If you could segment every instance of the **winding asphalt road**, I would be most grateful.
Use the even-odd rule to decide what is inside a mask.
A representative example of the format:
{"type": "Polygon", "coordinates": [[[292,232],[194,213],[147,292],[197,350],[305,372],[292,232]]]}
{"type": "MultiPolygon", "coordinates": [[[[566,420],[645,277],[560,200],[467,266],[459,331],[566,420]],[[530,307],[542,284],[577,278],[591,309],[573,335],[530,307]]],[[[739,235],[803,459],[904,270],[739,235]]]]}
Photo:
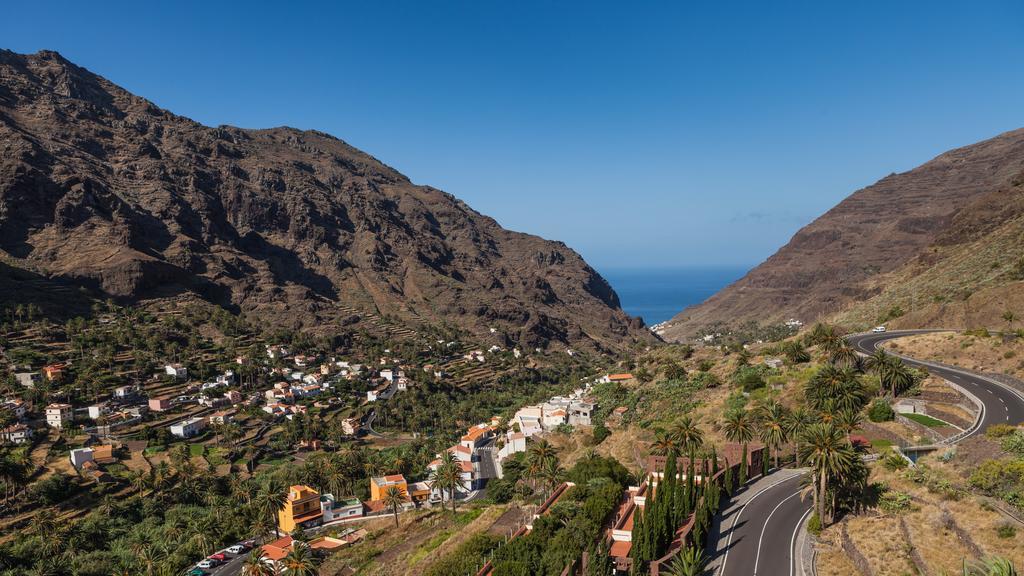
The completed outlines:
{"type": "MultiPolygon", "coordinates": [[[[718,576],[783,575],[802,576],[801,563],[795,561],[798,535],[811,507],[810,500],[801,498],[802,471],[780,470],[762,479],[737,496],[716,522],[712,540],[718,539],[712,565],[718,576]]],[[[964,438],[981,433],[990,425],[1024,423],[1024,394],[984,376],[961,369],[900,356],[907,365],[927,368],[929,372],[956,384],[980,400],[984,407],[979,423],[965,431],[964,438]]],[[[897,338],[941,330],[911,330],[852,335],[846,339],[860,353],[871,354],[883,342],[897,338]]]]}
{"type": "MultiPolygon", "coordinates": [[[[982,432],[990,426],[996,424],[1016,424],[1024,421],[1024,394],[984,376],[964,370],[934,363],[900,356],[907,365],[918,367],[924,367],[931,373],[952,382],[978,398],[985,407],[979,426],[969,429],[967,436],[982,432]]],[[[942,330],[909,330],[855,335],[847,338],[851,345],[859,352],[866,354],[872,354],[879,345],[886,341],[911,335],[933,332],[942,332],[942,330]]]]}
{"type": "Polygon", "coordinates": [[[745,576],[760,574],[770,576],[801,575],[799,563],[794,561],[797,539],[805,518],[811,513],[811,500],[805,496],[802,485],[806,470],[783,469],[770,474],[751,485],[733,500],[713,526],[711,540],[718,540],[717,549],[711,565],[715,574],[745,576]]]}

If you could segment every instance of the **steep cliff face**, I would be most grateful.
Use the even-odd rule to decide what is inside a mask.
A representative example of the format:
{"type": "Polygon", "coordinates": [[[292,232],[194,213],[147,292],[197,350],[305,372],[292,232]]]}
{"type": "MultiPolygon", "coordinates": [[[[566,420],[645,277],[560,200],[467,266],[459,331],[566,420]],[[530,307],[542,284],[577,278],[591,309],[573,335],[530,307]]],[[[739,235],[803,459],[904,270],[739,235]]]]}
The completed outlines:
{"type": "Polygon", "coordinates": [[[497,334],[526,347],[554,343],[614,348],[652,338],[642,324],[621,311],[617,296],[605,280],[565,244],[506,230],[445,192],[411,183],[404,175],[328,134],[284,128],[248,130],[225,126],[211,128],[170,113],[49,51],[27,56],[0,50],[0,247],[14,262],[23,261],[54,276],[70,278],[122,299],[168,296],[187,291],[282,325],[315,329],[360,313],[387,314],[410,321],[450,322],[480,334],[497,334]]]}
{"type": "MultiPolygon", "coordinates": [[[[988,238],[999,228],[1022,214],[1015,208],[1024,170],[1024,130],[1016,130],[979,143],[947,152],[909,172],[887,176],[875,184],[857,191],[797,233],[789,243],[743,278],[701,304],[682,311],[663,328],[666,339],[681,339],[712,323],[736,324],[751,320],[766,324],[794,317],[807,323],[828,316],[860,322],[873,322],[890,299],[875,299],[897,287],[893,283],[911,281],[924,270],[941,270],[951,266],[953,248],[988,238]]],[[[933,299],[944,299],[942,286],[937,285],[927,288],[933,299]]],[[[1010,274],[1002,277],[1006,282],[1012,281],[1010,274]]]]}

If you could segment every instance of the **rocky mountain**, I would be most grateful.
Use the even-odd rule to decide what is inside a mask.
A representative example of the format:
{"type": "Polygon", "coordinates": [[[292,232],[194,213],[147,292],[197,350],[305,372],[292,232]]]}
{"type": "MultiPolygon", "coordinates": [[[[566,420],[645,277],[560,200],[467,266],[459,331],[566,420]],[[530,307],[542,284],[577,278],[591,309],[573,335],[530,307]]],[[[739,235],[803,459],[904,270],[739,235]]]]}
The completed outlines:
{"type": "Polygon", "coordinates": [[[1005,312],[1007,298],[1024,294],[1019,280],[1024,279],[1024,267],[1018,270],[1024,247],[1024,128],[948,152],[908,172],[887,176],[873,185],[857,191],[797,233],[786,245],[740,280],[698,305],[685,309],[660,329],[666,339],[682,339],[713,323],[733,325],[743,322],[776,323],[792,317],[807,323],[826,317],[858,328],[889,320],[896,326],[968,326],[991,322],[1005,312]]]}
{"type": "Polygon", "coordinates": [[[113,297],[129,300],[193,293],[271,324],[311,329],[358,323],[369,315],[394,317],[413,324],[446,322],[521,347],[555,344],[611,349],[654,338],[639,320],[625,315],[611,286],[567,245],[504,229],[451,195],[427,186],[416,185],[391,167],[327,134],[286,128],[251,130],[227,126],[209,127],[170,113],[49,51],[27,56],[0,50],[0,247],[9,265],[28,268],[49,278],[81,284],[113,297]]]}

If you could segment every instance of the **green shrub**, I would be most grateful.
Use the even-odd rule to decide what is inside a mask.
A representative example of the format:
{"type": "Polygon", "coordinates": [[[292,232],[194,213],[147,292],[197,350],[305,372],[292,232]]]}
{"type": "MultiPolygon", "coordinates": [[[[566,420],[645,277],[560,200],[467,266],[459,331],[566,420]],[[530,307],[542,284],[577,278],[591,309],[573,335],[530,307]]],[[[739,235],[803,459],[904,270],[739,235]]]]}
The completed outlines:
{"type": "Polygon", "coordinates": [[[593,427],[593,436],[595,444],[599,444],[603,442],[611,433],[609,429],[603,424],[599,423],[593,427]]]}
{"type": "Polygon", "coordinates": [[[1014,538],[1016,534],[1016,528],[1012,524],[1006,523],[1002,523],[997,528],[997,537],[1005,539],[1014,538]]]}
{"type": "Polygon", "coordinates": [[[970,476],[969,481],[972,486],[990,495],[999,496],[1019,491],[1024,487],[1024,460],[1014,459],[987,460],[978,465],[970,476]]]}
{"type": "Polygon", "coordinates": [[[990,438],[1001,438],[1013,434],[1017,431],[1017,427],[1007,424],[996,424],[986,428],[985,435],[990,438]]]}
{"type": "Polygon", "coordinates": [[[816,511],[810,517],[808,521],[807,528],[808,533],[817,536],[821,534],[822,528],[821,522],[816,511]]]}
{"type": "Polygon", "coordinates": [[[1024,430],[1018,430],[1011,434],[1002,438],[1001,446],[1004,450],[1019,457],[1024,457],[1024,430]]]}
{"type": "Polygon", "coordinates": [[[469,539],[436,562],[424,573],[428,576],[460,576],[464,574],[474,572],[483,562],[485,557],[497,546],[501,539],[496,537],[483,534],[478,534],[469,539]]]}
{"type": "Polygon", "coordinates": [[[899,513],[911,509],[912,503],[909,495],[901,492],[890,490],[886,490],[879,498],[878,506],[882,510],[889,513],[899,513]]]}
{"type": "Polygon", "coordinates": [[[890,450],[885,456],[882,462],[886,468],[892,471],[903,469],[909,465],[905,457],[893,450],[890,450]]]}
{"type": "Polygon", "coordinates": [[[714,388],[720,385],[720,382],[717,376],[709,372],[698,372],[690,381],[699,388],[714,388]]]}
{"type": "Polygon", "coordinates": [[[895,412],[886,400],[878,398],[874,400],[868,411],[868,417],[873,422],[880,422],[893,420],[895,416],[895,412]]]}
{"type": "Polygon", "coordinates": [[[747,366],[742,366],[733,374],[733,381],[736,386],[742,388],[743,391],[750,392],[765,387],[766,383],[763,376],[762,371],[759,367],[747,366]]]}

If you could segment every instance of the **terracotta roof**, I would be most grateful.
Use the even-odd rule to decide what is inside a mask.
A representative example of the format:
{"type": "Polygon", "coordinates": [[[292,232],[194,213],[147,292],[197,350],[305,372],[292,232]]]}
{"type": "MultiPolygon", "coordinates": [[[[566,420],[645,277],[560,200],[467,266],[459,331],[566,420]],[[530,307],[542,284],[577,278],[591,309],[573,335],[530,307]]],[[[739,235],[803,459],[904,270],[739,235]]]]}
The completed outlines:
{"type": "Polygon", "coordinates": [[[287,554],[293,542],[293,538],[290,536],[286,536],[265,545],[262,548],[264,558],[276,561],[283,559],[287,554]]]}
{"type": "Polygon", "coordinates": [[[473,441],[490,432],[492,428],[488,426],[482,427],[476,427],[469,429],[468,433],[462,436],[462,441],[473,441]]]}
{"type": "Polygon", "coordinates": [[[632,544],[630,541],[614,541],[609,550],[609,556],[619,558],[628,557],[631,550],[632,544]]]}
{"type": "Polygon", "coordinates": [[[626,380],[633,379],[633,375],[629,373],[620,373],[616,374],[609,374],[608,377],[609,380],[626,380]]]}

